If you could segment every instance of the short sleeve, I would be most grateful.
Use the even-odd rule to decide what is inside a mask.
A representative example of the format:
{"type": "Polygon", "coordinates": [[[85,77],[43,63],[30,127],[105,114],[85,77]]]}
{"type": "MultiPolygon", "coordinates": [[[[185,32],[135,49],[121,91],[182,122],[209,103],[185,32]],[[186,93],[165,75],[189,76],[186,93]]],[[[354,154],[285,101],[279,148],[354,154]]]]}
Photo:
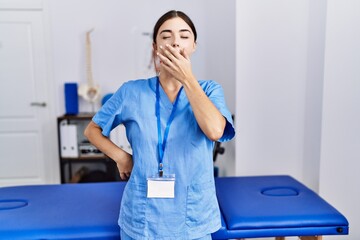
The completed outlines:
{"type": "Polygon", "coordinates": [[[124,97],[125,93],[125,87],[124,85],[118,89],[105,103],[95,115],[92,120],[102,129],[102,134],[107,137],[109,137],[111,130],[115,128],[117,126],[122,123],[122,112],[124,101],[122,100],[126,98],[124,97]]]}
{"type": "Polygon", "coordinates": [[[233,122],[232,114],[231,113],[228,109],[226,105],[223,88],[222,89],[221,85],[214,81],[207,81],[208,83],[206,89],[205,87],[205,91],[207,95],[212,102],[226,119],[226,124],[223,135],[218,141],[221,142],[225,142],[231,140],[235,135],[235,130],[233,122]]]}

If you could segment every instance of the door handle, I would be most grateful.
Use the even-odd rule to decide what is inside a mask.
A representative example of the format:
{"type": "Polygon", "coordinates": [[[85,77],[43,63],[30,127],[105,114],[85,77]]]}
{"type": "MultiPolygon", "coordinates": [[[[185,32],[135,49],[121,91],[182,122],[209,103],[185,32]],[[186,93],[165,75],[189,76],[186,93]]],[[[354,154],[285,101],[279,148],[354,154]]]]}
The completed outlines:
{"type": "Polygon", "coordinates": [[[45,107],[46,107],[47,104],[44,102],[32,102],[31,101],[30,106],[45,107]]]}

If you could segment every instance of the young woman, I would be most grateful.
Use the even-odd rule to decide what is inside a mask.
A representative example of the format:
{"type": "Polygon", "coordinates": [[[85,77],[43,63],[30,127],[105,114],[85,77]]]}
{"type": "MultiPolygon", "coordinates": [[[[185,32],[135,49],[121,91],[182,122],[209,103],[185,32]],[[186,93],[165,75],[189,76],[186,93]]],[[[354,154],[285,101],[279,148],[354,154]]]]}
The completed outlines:
{"type": "Polygon", "coordinates": [[[85,134],[89,141],[116,162],[122,179],[128,179],[122,198],[119,220],[121,239],[211,239],[211,233],[217,231],[222,225],[215,190],[213,172],[213,151],[214,141],[228,141],[235,136],[231,115],[226,106],[221,86],[214,81],[197,80],[192,71],[190,57],[196,50],[197,33],[194,25],[190,18],[182,12],[173,10],[166,13],[156,22],[153,33],[153,47],[157,76],[152,78],[129,81],[122,85],[98,112],[85,130],[85,134]],[[132,157],[108,139],[111,130],[119,124],[123,124],[133,153],[132,157]]]}

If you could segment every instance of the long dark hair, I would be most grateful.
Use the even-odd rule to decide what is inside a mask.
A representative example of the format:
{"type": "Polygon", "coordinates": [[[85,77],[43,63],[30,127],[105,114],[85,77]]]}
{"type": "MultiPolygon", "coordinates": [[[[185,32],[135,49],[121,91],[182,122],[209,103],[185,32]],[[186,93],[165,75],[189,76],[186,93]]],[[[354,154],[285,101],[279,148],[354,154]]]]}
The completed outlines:
{"type": "Polygon", "coordinates": [[[197,39],[197,34],[196,29],[191,19],[184,13],[180,11],[172,10],[170,11],[169,11],[160,17],[156,23],[153,30],[153,42],[156,43],[156,37],[158,33],[159,29],[164,22],[168,20],[176,17],[180,17],[182,19],[188,24],[192,31],[194,35],[194,39],[195,43],[197,39]]]}

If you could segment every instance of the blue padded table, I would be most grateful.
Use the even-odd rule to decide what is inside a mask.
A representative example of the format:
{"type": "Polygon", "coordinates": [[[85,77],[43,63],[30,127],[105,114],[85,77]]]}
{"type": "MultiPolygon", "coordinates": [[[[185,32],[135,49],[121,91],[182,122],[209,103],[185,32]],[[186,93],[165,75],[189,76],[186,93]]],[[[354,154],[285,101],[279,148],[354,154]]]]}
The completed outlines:
{"type": "Polygon", "coordinates": [[[321,239],[322,235],[348,235],[348,221],[342,214],[314,192],[290,176],[255,176],[253,177],[234,177],[220,178],[216,179],[216,187],[217,195],[222,215],[223,226],[219,231],[213,234],[213,239],[246,238],[275,237],[283,240],[285,236],[298,236],[302,239],[321,239]]]}
{"type": "Polygon", "coordinates": [[[119,239],[119,229],[117,221],[122,193],[125,186],[125,182],[115,182],[111,183],[94,183],[74,184],[52,185],[26,186],[0,188],[0,239],[65,239],[119,239]]]}
{"type": "MultiPolygon", "coordinates": [[[[258,177],[238,177],[216,178],[216,189],[222,216],[222,228],[212,235],[213,239],[276,237],[281,240],[285,236],[309,236],[301,239],[321,239],[320,235],[348,235],[348,222],[343,215],[315,193],[293,178],[288,176],[260,176],[258,177]]],[[[119,229],[117,221],[121,198],[126,182],[113,182],[111,183],[94,183],[51,185],[7,187],[0,188],[0,239],[119,239],[119,229]]]]}

